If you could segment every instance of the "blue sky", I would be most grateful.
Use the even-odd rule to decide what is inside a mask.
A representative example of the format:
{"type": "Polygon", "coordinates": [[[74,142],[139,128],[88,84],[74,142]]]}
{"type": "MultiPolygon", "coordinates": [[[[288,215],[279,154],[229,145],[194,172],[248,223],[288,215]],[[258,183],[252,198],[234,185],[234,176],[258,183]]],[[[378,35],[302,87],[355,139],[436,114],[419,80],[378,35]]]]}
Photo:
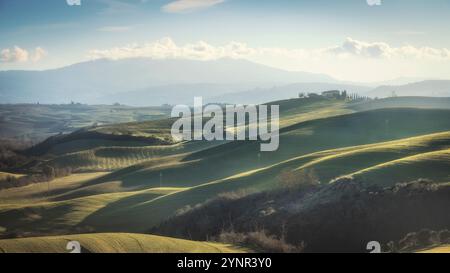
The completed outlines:
{"type": "Polygon", "coordinates": [[[450,0],[383,0],[380,5],[369,6],[366,0],[302,0],[293,1],[273,0],[128,0],[81,0],[81,6],[70,6],[63,0],[32,1],[28,0],[0,0],[0,47],[1,53],[0,70],[19,69],[48,69],[100,57],[121,58],[133,56],[191,58],[206,60],[222,57],[246,58],[253,61],[289,70],[299,70],[324,73],[345,80],[375,81],[399,77],[425,77],[450,78],[450,51],[450,0]],[[363,73],[360,66],[367,68],[363,73]]]}

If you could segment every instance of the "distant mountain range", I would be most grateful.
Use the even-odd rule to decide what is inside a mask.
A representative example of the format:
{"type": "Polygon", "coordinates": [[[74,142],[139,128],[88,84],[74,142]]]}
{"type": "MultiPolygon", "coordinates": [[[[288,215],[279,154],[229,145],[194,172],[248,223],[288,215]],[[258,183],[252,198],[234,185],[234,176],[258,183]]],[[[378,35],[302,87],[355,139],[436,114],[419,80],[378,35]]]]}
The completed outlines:
{"type": "Polygon", "coordinates": [[[393,94],[400,96],[450,96],[450,81],[433,80],[411,83],[412,78],[402,78],[374,88],[374,83],[356,83],[340,82],[327,75],[302,72],[291,72],[254,63],[246,60],[226,59],[210,61],[176,60],[158,60],[146,58],[135,58],[120,60],[99,60],[80,63],[57,69],[42,71],[0,71],[0,103],[67,103],[72,101],[90,104],[109,104],[118,103],[136,106],[146,106],[166,104],[193,103],[193,96],[201,96],[208,102],[253,103],[258,103],[295,97],[301,92],[320,92],[332,89],[347,90],[348,92],[364,94],[373,97],[387,97],[393,94]]]}
{"type": "Polygon", "coordinates": [[[428,80],[402,85],[388,85],[380,86],[372,90],[367,93],[370,97],[387,97],[395,95],[396,96],[419,96],[442,97],[450,97],[450,80],[428,80]]]}
{"type": "MultiPolygon", "coordinates": [[[[210,85],[222,85],[217,88],[212,88],[210,95],[219,95],[223,92],[231,92],[244,91],[239,86],[246,88],[253,87],[265,87],[277,84],[285,84],[299,82],[337,82],[332,78],[326,75],[298,72],[291,72],[256,64],[246,60],[224,59],[211,61],[175,60],[157,60],[145,58],[136,58],[120,60],[99,60],[81,63],[58,69],[43,71],[6,71],[0,72],[0,98],[2,102],[27,102],[66,103],[71,100],[86,103],[96,103],[100,100],[117,93],[138,90],[152,92],[156,90],[151,99],[157,99],[161,94],[158,90],[164,95],[171,88],[162,86],[175,86],[175,91],[182,85],[193,85],[197,84],[210,85]],[[233,85],[240,85],[229,89],[233,85]]],[[[177,96],[181,94],[177,92],[171,96],[177,96]]],[[[146,104],[153,104],[152,100],[146,104]]]]}

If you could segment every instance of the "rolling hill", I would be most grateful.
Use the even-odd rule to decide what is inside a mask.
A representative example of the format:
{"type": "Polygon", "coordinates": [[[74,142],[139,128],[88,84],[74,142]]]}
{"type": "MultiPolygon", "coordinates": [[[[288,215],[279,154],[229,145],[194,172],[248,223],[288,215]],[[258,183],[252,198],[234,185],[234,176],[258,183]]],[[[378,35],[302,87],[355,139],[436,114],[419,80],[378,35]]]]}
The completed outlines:
{"type": "MultiPolygon", "coordinates": [[[[138,227],[137,231],[144,226],[152,226],[158,224],[161,220],[166,219],[175,212],[184,208],[193,206],[204,201],[215,197],[222,193],[243,191],[252,192],[258,192],[263,190],[272,189],[280,187],[279,180],[279,176],[282,171],[300,168],[304,168],[316,161],[328,159],[331,155],[337,157],[344,157],[349,151],[338,149],[304,156],[290,160],[264,168],[241,173],[240,174],[206,183],[148,201],[134,204],[131,208],[124,208],[116,211],[106,208],[98,211],[86,219],[84,225],[98,226],[101,231],[104,227],[108,231],[108,227],[102,224],[112,220],[114,224],[110,227],[119,230],[123,228],[131,222],[129,221],[135,221],[133,226],[138,227]],[[133,219],[129,217],[124,220],[120,219],[120,215],[131,215],[133,219]],[[143,215],[151,215],[149,218],[143,215]]],[[[438,182],[444,182],[448,181],[448,172],[443,171],[439,175],[434,173],[434,169],[429,167],[426,172],[413,172],[416,166],[412,165],[409,169],[405,168],[400,171],[404,176],[394,182],[401,182],[410,181],[421,178],[427,178],[434,179],[438,182]]],[[[330,172],[326,172],[322,169],[317,170],[320,178],[346,175],[349,170],[344,167],[348,165],[356,169],[361,165],[365,164],[368,165],[373,164],[372,153],[368,153],[363,157],[357,157],[348,161],[343,165],[343,169],[335,169],[330,172]]],[[[401,157],[402,153],[420,153],[420,149],[413,151],[407,149],[403,150],[401,148],[391,153],[401,157]]],[[[390,144],[405,147],[412,139],[406,139],[401,143],[400,142],[390,144]]],[[[381,178],[377,181],[380,186],[385,185],[393,185],[393,181],[389,184],[381,178]]],[[[446,161],[440,162],[445,166],[450,166],[450,162],[447,158],[446,161]]],[[[381,144],[377,149],[382,150],[389,144],[381,144]]],[[[447,133],[445,137],[447,144],[449,135],[447,133]]],[[[362,147],[353,147],[355,151],[362,147]]],[[[322,180],[324,184],[328,180],[322,180]]],[[[426,145],[426,141],[421,143],[426,145]]]]}
{"type": "MultiPolygon", "coordinates": [[[[58,167],[65,167],[70,165],[75,169],[86,171],[109,171],[125,167],[151,159],[178,154],[197,151],[223,144],[219,142],[194,142],[170,144],[168,132],[170,131],[171,120],[112,125],[106,125],[52,138],[30,150],[32,154],[39,154],[50,153],[58,155],[51,163],[58,167]],[[162,147],[159,143],[164,143],[162,147]]],[[[286,128],[301,123],[304,128],[295,130],[287,129],[281,129],[292,131],[281,133],[283,143],[289,139],[293,141],[297,138],[315,138],[317,134],[312,134],[313,130],[305,123],[309,121],[351,113],[362,110],[394,107],[396,104],[406,108],[421,105],[431,108],[442,108],[449,105],[444,102],[431,99],[423,99],[421,104],[416,98],[393,99],[379,100],[376,104],[372,102],[352,103],[322,99],[298,99],[273,102],[280,105],[280,128],[286,128]]],[[[295,149],[290,145],[282,145],[281,150],[288,149],[292,156],[297,155],[297,149],[304,149],[303,145],[298,148],[295,144],[295,149]]],[[[396,116],[395,111],[403,112],[408,110],[400,110],[385,111],[384,117],[380,116],[379,121],[385,117],[385,122],[392,116],[396,116]]],[[[256,157],[256,143],[250,143],[244,147],[254,146],[251,153],[245,152],[246,156],[256,157]]],[[[372,130],[377,131],[380,126],[389,126],[385,124],[377,124],[372,130]]],[[[236,143],[224,147],[236,147],[242,144],[236,143]]],[[[264,163],[265,158],[262,154],[259,160],[264,163]]],[[[316,124],[324,123],[322,127],[326,127],[326,121],[321,121],[316,124]]],[[[344,146],[353,145],[350,139],[344,146]]],[[[414,127],[411,119],[404,124],[410,124],[414,127]]],[[[336,124],[332,130],[337,130],[340,125],[336,124]]],[[[321,131],[318,137],[326,137],[321,131]]],[[[219,152],[221,146],[211,152],[219,152]]],[[[380,135],[379,131],[373,133],[373,136],[380,135]]],[[[336,146],[330,145],[323,148],[333,148],[336,146]]],[[[283,155],[281,159],[288,158],[283,155]]],[[[404,113],[404,119],[408,114],[404,113]]],[[[314,147],[314,143],[308,147],[314,147]]],[[[282,154],[278,150],[276,154],[282,154]]],[[[421,117],[427,119],[432,117],[421,117]]]]}
{"type": "Polygon", "coordinates": [[[46,237],[0,240],[0,253],[68,253],[71,251],[66,249],[67,243],[71,241],[78,241],[82,247],[81,253],[232,253],[238,253],[247,252],[250,250],[240,247],[231,245],[209,242],[199,242],[158,236],[139,234],[116,233],[114,234],[83,234],[66,236],[46,237]]]}
{"type": "Polygon", "coordinates": [[[373,187],[395,187],[395,184],[421,179],[430,179],[437,185],[446,185],[449,180],[450,110],[446,101],[426,98],[396,98],[364,102],[351,102],[321,99],[295,99],[272,102],[281,106],[280,149],[269,154],[259,152],[259,142],[204,142],[159,143],[148,141],[167,136],[170,120],[147,121],[89,127],[71,134],[58,136],[34,147],[40,151],[42,164],[49,164],[58,168],[71,167],[84,173],[78,173],[46,183],[41,183],[0,191],[0,234],[1,238],[31,237],[99,232],[126,232],[145,233],[171,218],[224,194],[248,195],[283,190],[282,173],[290,173],[294,177],[301,177],[304,171],[313,172],[324,191],[309,200],[303,205],[314,206],[324,201],[338,202],[342,198],[335,187],[358,185],[358,192],[373,187]]]}
{"type": "Polygon", "coordinates": [[[149,185],[160,185],[160,173],[163,173],[163,185],[178,187],[181,181],[183,186],[193,186],[242,173],[274,164],[295,157],[325,150],[380,142],[430,133],[445,131],[450,127],[448,116],[450,112],[442,110],[384,109],[309,121],[281,129],[280,140],[281,145],[278,151],[270,153],[270,157],[259,151],[258,142],[236,143],[229,143],[211,148],[185,156],[180,162],[171,167],[162,168],[151,165],[146,168],[144,163],[136,168],[119,171],[117,176],[111,175],[111,180],[120,180],[126,186],[149,185]],[[212,162],[221,168],[210,169],[212,162]],[[333,137],[331,142],[329,135],[333,137]]]}
{"type": "MultiPolygon", "coordinates": [[[[142,232],[182,210],[215,197],[222,193],[243,191],[256,192],[280,187],[280,173],[287,170],[294,172],[311,167],[316,173],[323,184],[335,177],[348,176],[357,170],[370,168],[387,162],[398,169],[396,179],[389,183],[381,177],[371,177],[379,185],[392,185],[398,182],[405,182],[423,178],[433,179],[437,182],[449,181],[445,166],[450,166],[450,159],[441,159],[439,163],[445,167],[441,173],[435,173],[432,161],[426,162],[428,153],[439,152],[450,145],[450,133],[446,132],[381,143],[342,148],[318,152],[290,159],[270,166],[241,173],[221,179],[203,182],[196,186],[179,180],[171,184],[164,181],[164,188],[158,188],[160,181],[152,183],[146,182],[127,184],[120,177],[120,173],[114,173],[85,181],[63,191],[54,188],[50,192],[49,199],[30,205],[16,205],[17,201],[12,200],[0,207],[0,220],[7,231],[36,232],[56,232],[65,233],[79,229],[106,232],[142,232]],[[391,163],[411,156],[423,156],[422,163],[429,168],[417,170],[417,165],[396,166],[391,163]]],[[[46,195],[45,186],[40,194],[33,190],[33,196],[46,195]]],[[[141,172],[138,167],[123,172],[132,171],[141,172]]],[[[170,163],[165,168],[175,168],[170,163]]]]}
{"type": "MultiPolygon", "coordinates": [[[[450,221],[448,211],[450,191],[449,183],[436,184],[424,181],[416,181],[385,188],[376,187],[366,188],[356,181],[350,180],[308,189],[296,188],[245,195],[229,195],[221,196],[184,211],[149,231],[153,233],[166,236],[188,237],[200,240],[206,237],[210,238],[226,232],[241,235],[263,229],[267,232],[285,240],[289,244],[303,247],[304,252],[348,253],[365,252],[367,243],[375,238],[381,245],[384,252],[401,251],[409,248],[407,243],[394,244],[412,232],[427,229],[440,231],[448,228],[450,221]],[[227,217],[223,218],[224,213],[227,217]]],[[[427,245],[411,241],[412,245],[427,245]]]]}

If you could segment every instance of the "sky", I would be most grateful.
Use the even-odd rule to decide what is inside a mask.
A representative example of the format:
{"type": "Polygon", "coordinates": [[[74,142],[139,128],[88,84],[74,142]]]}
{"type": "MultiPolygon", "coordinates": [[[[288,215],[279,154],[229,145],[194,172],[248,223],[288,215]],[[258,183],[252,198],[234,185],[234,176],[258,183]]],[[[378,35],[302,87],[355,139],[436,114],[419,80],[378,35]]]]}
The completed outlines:
{"type": "Polygon", "coordinates": [[[194,59],[207,61],[223,58],[241,58],[262,64],[287,70],[328,74],[336,79],[357,82],[371,82],[389,80],[402,77],[450,79],[450,0],[295,0],[122,0],[48,0],[44,1],[16,0],[0,0],[0,70],[40,70],[56,68],[80,62],[102,58],[117,59],[135,57],[194,59]]]}

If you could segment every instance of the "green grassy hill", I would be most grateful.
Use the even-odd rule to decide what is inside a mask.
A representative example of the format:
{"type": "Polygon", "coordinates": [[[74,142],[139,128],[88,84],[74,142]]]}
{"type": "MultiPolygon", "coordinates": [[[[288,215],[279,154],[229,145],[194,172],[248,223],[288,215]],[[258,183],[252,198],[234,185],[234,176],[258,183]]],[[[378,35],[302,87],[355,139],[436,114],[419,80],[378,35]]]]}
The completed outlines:
{"type": "MultiPolygon", "coordinates": [[[[113,179],[114,173],[108,174],[76,184],[76,187],[63,192],[59,190],[51,191],[49,198],[33,205],[19,204],[12,200],[0,207],[0,220],[6,233],[13,231],[24,232],[31,231],[44,233],[53,232],[66,233],[77,229],[86,230],[91,229],[102,232],[121,231],[142,232],[157,224],[185,208],[215,197],[219,194],[235,191],[255,192],[280,187],[280,173],[287,170],[294,172],[312,167],[323,184],[337,177],[352,175],[360,170],[375,168],[379,165],[403,160],[410,157],[420,157],[423,165],[430,167],[416,172],[417,164],[403,166],[396,179],[385,180],[383,175],[373,176],[371,181],[383,185],[391,185],[397,182],[404,182],[424,178],[432,179],[438,182],[448,181],[448,169],[443,168],[441,172],[435,172],[434,163],[428,155],[446,153],[450,142],[450,132],[428,135],[381,143],[327,150],[296,157],[262,168],[236,174],[232,176],[191,186],[179,182],[177,187],[161,188],[157,185],[148,185],[142,184],[138,187],[127,187],[122,183],[113,179]],[[111,181],[99,183],[97,181],[111,181]]],[[[450,160],[441,158],[438,165],[449,166],[450,160]]],[[[393,171],[397,166],[393,165],[393,171]]]]}
{"type": "Polygon", "coordinates": [[[62,236],[29,238],[19,239],[0,240],[0,253],[68,253],[71,251],[66,249],[67,243],[71,241],[78,241],[82,248],[81,253],[241,253],[250,251],[241,247],[231,245],[209,242],[198,242],[159,236],[139,234],[114,233],[104,234],[86,234],[62,236]]]}
{"type": "MultiPolygon", "coordinates": [[[[313,171],[323,185],[350,176],[365,183],[387,186],[424,178],[439,182],[450,181],[450,109],[406,108],[396,108],[392,101],[349,103],[337,100],[308,100],[297,99],[278,102],[282,107],[281,115],[280,146],[276,152],[260,153],[260,142],[198,142],[164,143],[151,141],[167,139],[168,120],[101,126],[83,129],[71,135],[59,136],[38,147],[45,154],[41,164],[49,164],[59,168],[70,167],[77,171],[93,173],[79,173],[53,181],[0,191],[0,237],[34,236],[98,232],[144,232],[186,209],[228,192],[257,192],[280,188],[281,173],[290,172],[296,177],[303,171],[313,171]],[[364,103],[370,111],[362,111],[364,103]]],[[[420,103],[414,98],[402,102],[401,106],[420,103]]],[[[433,102],[434,107],[440,103],[433,102]]]]}
{"type": "MultiPolygon", "coordinates": [[[[58,155],[56,159],[52,159],[49,163],[59,168],[69,166],[79,171],[109,171],[116,170],[152,159],[172,155],[204,150],[213,146],[218,146],[224,142],[189,142],[173,144],[170,139],[170,127],[173,120],[168,119],[164,120],[101,126],[79,131],[69,135],[57,136],[29,150],[33,153],[49,153],[58,155]]],[[[304,125],[319,119],[325,119],[355,112],[355,109],[362,110],[376,108],[384,105],[392,107],[397,104],[402,105],[421,105],[417,100],[395,98],[377,101],[377,107],[372,106],[373,102],[346,103],[340,100],[329,100],[321,98],[313,98],[309,99],[297,99],[281,101],[271,103],[280,105],[280,126],[285,133],[283,143],[288,139],[287,131],[291,131],[291,136],[312,134],[313,130],[304,125]],[[303,126],[302,131],[294,127],[303,126]]],[[[389,124],[392,113],[385,115],[385,124],[377,124],[374,128],[377,132],[372,131],[374,140],[368,139],[358,143],[352,143],[353,138],[343,145],[357,145],[370,141],[374,142],[388,140],[393,138],[383,138],[382,134],[391,127],[398,126],[394,123],[389,124]]],[[[295,150],[290,155],[274,157],[272,163],[295,155],[299,152],[295,150]]],[[[334,128],[330,128],[330,132],[322,133],[331,133],[340,126],[350,126],[331,120],[334,124],[334,128]]],[[[424,99],[423,105],[440,106],[432,101],[424,99]]],[[[240,144],[234,143],[223,147],[225,149],[232,148],[240,144]]],[[[289,153],[292,145],[282,145],[289,153]]],[[[246,156],[255,157],[255,152],[253,151],[246,156]]],[[[398,138],[410,136],[405,134],[397,136],[398,138]]],[[[335,144],[325,148],[337,148],[335,144]]],[[[214,153],[222,149],[221,145],[217,150],[211,151],[214,153]]],[[[263,165],[265,160],[263,156],[261,161],[263,165]]],[[[311,143],[310,147],[314,147],[315,143],[311,143]]],[[[432,132],[428,130],[422,133],[432,132]]]]}
{"type": "Polygon", "coordinates": [[[444,166],[440,172],[435,172],[432,161],[426,161],[426,155],[423,151],[437,149],[436,154],[441,154],[440,148],[447,146],[450,142],[450,132],[440,134],[366,146],[332,150],[300,156],[265,168],[254,170],[192,187],[144,202],[136,203],[132,206],[119,209],[114,209],[106,207],[96,212],[85,219],[83,225],[94,226],[103,230],[110,228],[114,230],[121,230],[132,222],[137,232],[142,227],[156,225],[185,207],[191,207],[206,200],[211,199],[222,193],[237,191],[255,192],[279,187],[279,176],[282,171],[289,170],[297,171],[306,168],[316,167],[316,171],[324,184],[328,182],[324,177],[333,178],[350,174],[353,170],[363,166],[371,166],[393,157],[401,157],[410,154],[418,154],[417,156],[423,156],[422,164],[429,167],[416,172],[417,165],[411,165],[404,167],[398,173],[397,180],[393,179],[387,180],[382,176],[378,177],[373,176],[371,181],[380,185],[392,185],[399,182],[407,182],[421,178],[427,178],[439,182],[448,182],[448,166],[450,166],[450,158],[440,161],[439,166],[444,166]],[[329,161],[333,158],[345,159],[348,167],[344,165],[334,165],[329,161]],[[381,153],[386,152],[383,156],[376,158],[374,154],[381,153]],[[443,141],[442,146],[433,144],[443,141]],[[128,217],[124,219],[119,215],[127,215],[128,217]],[[321,162],[322,166],[313,166],[321,162]],[[408,143],[412,143],[412,147],[409,147],[408,143]],[[359,152],[360,148],[364,152],[359,152]],[[102,223],[112,223],[107,225],[102,223]]]}
{"type": "MultiPolygon", "coordinates": [[[[85,128],[69,134],[55,136],[28,150],[28,153],[35,155],[57,155],[45,164],[50,164],[58,168],[64,168],[69,166],[76,171],[112,171],[157,158],[199,151],[223,144],[224,141],[209,142],[203,141],[174,143],[169,135],[173,118],[161,120],[97,126],[85,128]]],[[[281,115],[280,126],[285,127],[300,122],[344,114],[353,112],[353,110],[347,109],[344,101],[322,99],[324,98],[312,98],[310,99],[297,99],[274,102],[280,106],[281,115]]]]}
{"type": "Polygon", "coordinates": [[[450,110],[384,109],[309,121],[282,129],[280,135],[280,149],[270,153],[259,153],[259,142],[235,142],[222,145],[184,156],[167,165],[159,165],[142,163],[113,173],[97,180],[91,181],[91,185],[104,183],[112,181],[121,181],[123,187],[154,187],[162,184],[168,187],[192,187],[272,165],[296,157],[326,150],[363,145],[450,130],[450,110]]]}
{"type": "Polygon", "coordinates": [[[316,173],[321,181],[329,181],[342,175],[350,174],[356,177],[362,178],[367,181],[374,180],[379,184],[381,179],[384,179],[392,175],[391,179],[386,180],[386,185],[402,182],[406,182],[422,177],[419,172],[411,172],[420,165],[419,160],[417,165],[407,165],[403,171],[398,170],[396,176],[391,172],[387,172],[385,177],[374,175],[370,179],[368,172],[388,165],[395,169],[415,158],[422,158],[422,163],[429,162],[432,169],[428,171],[422,170],[423,178],[427,178],[440,181],[447,181],[447,174],[445,172],[436,172],[441,168],[440,164],[447,165],[450,160],[444,156],[435,160],[432,155],[445,155],[450,144],[450,132],[439,133],[387,142],[347,148],[313,160],[296,169],[298,171],[306,169],[313,169],[316,173]],[[439,161],[437,165],[434,165],[435,161],[439,161]]]}
{"type": "Polygon", "coordinates": [[[450,149],[441,150],[413,155],[379,164],[350,174],[353,177],[369,183],[381,185],[391,185],[395,183],[411,181],[418,178],[426,178],[431,180],[440,182],[445,181],[450,181],[450,149]]]}
{"type": "MultiPolygon", "coordinates": [[[[154,137],[164,139],[168,137],[173,119],[164,119],[169,113],[170,108],[157,107],[137,108],[122,106],[101,106],[69,105],[65,106],[24,105],[33,111],[21,112],[20,107],[4,106],[4,114],[7,120],[14,120],[25,114],[34,117],[28,122],[36,122],[45,117],[54,119],[63,116],[62,120],[66,121],[67,128],[54,131],[54,133],[65,132],[78,128],[85,127],[90,129],[58,137],[49,145],[40,145],[33,151],[37,153],[51,153],[60,154],[106,146],[148,146],[148,140],[154,137]],[[123,139],[114,140],[108,139],[108,136],[122,136],[123,139]],[[90,127],[93,123],[99,124],[98,126],[90,127]],[[74,124],[77,119],[78,123],[74,124]]],[[[396,108],[400,107],[446,109],[450,108],[450,98],[401,97],[381,99],[372,101],[350,102],[320,98],[316,98],[283,100],[269,103],[279,105],[280,109],[281,122],[280,127],[284,127],[309,120],[323,118],[356,112],[386,108],[396,108]]]]}
{"type": "MultiPolygon", "coordinates": [[[[12,235],[19,236],[33,236],[41,234],[57,234],[78,233],[81,231],[88,232],[96,229],[95,227],[83,224],[86,218],[98,211],[107,208],[113,211],[126,207],[131,207],[138,203],[146,202],[155,198],[179,191],[184,189],[174,188],[154,188],[145,190],[132,192],[122,192],[102,194],[96,194],[92,193],[90,196],[55,202],[42,201],[31,204],[15,203],[0,204],[0,235],[7,237],[12,235]]],[[[125,215],[120,216],[123,220],[125,215]]]]}

